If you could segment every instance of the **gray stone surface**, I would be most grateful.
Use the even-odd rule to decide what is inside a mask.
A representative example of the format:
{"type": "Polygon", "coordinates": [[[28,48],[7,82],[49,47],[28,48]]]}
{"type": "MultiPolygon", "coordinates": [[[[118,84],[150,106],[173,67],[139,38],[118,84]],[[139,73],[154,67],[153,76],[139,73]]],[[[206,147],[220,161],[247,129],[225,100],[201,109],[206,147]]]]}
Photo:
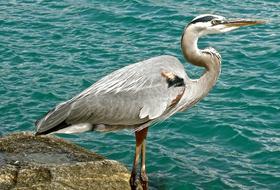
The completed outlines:
{"type": "Polygon", "coordinates": [[[54,190],[64,190],[79,189],[84,190],[88,189],[93,190],[119,189],[121,190],[130,189],[129,182],[130,175],[127,169],[121,164],[115,161],[108,160],[101,156],[86,150],[78,146],[61,139],[50,136],[37,136],[27,133],[19,133],[10,135],[0,138],[0,189],[3,190],[9,189],[18,190],[49,189],[54,190]]]}

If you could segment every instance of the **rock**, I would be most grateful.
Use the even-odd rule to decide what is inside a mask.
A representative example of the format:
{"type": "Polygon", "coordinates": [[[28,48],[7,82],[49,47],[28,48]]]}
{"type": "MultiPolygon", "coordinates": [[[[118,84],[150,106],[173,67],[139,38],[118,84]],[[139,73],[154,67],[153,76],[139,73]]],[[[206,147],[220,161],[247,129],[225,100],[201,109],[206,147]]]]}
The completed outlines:
{"type": "Polygon", "coordinates": [[[88,189],[92,190],[121,189],[121,190],[130,189],[129,182],[130,174],[124,166],[116,161],[109,160],[105,158],[64,140],[50,136],[35,136],[29,133],[19,133],[0,138],[0,189],[5,190],[12,189],[16,190],[51,189],[59,190],[80,189],[84,190],[88,189]]]}

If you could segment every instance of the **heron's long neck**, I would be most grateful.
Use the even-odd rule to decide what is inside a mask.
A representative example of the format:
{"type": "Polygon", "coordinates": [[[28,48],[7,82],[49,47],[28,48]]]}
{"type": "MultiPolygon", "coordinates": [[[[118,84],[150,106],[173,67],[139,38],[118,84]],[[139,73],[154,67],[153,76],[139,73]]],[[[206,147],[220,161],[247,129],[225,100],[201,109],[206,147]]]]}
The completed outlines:
{"type": "Polygon", "coordinates": [[[182,37],[181,46],[184,56],[191,64],[205,68],[205,70],[203,74],[200,78],[196,80],[192,80],[192,85],[191,83],[193,89],[196,94],[196,98],[200,99],[207,95],[208,93],[215,84],[217,80],[220,73],[221,66],[220,61],[217,57],[207,53],[203,53],[202,50],[199,49],[197,45],[198,39],[198,34],[192,31],[188,31],[188,27],[182,37]]]}

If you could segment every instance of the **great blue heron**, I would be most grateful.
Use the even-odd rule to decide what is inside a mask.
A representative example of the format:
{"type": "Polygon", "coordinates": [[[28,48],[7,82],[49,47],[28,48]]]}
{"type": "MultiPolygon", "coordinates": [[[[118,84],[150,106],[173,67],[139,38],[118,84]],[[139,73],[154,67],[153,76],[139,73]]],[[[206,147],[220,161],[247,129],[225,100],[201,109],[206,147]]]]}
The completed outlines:
{"type": "Polygon", "coordinates": [[[75,133],[87,131],[112,131],[127,128],[135,130],[136,144],[135,155],[131,174],[130,183],[132,189],[136,189],[137,167],[141,151],[141,166],[140,179],[143,189],[148,189],[148,179],[146,174],[145,161],[145,142],[149,126],[154,123],[167,118],[177,112],[186,110],[205,97],[217,81],[221,68],[221,56],[215,49],[210,47],[202,50],[198,49],[197,42],[199,37],[207,34],[211,34],[227,32],[242,26],[254,25],[263,23],[262,21],[242,20],[228,20],[221,16],[208,14],[196,17],[186,26],[183,32],[181,40],[181,46],[184,57],[193,65],[205,68],[205,72],[199,79],[191,80],[187,75],[183,66],[176,57],[165,55],[151,58],[147,60],[126,66],[104,77],[76,96],[69,100],[58,105],[52,110],[48,112],[45,116],[36,122],[36,134],[61,133],[75,133]]]}

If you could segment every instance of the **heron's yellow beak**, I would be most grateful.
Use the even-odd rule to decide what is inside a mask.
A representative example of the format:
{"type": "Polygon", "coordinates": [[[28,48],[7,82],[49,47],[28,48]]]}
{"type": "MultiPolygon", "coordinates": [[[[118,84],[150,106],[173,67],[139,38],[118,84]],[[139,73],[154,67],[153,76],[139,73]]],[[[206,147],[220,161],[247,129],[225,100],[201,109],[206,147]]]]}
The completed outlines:
{"type": "Polygon", "coordinates": [[[260,20],[234,20],[230,21],[227,21],[222,24],[228,27],[235,27],[248,26],[260,24],[263,24],[267,22],[260,20]]]}

